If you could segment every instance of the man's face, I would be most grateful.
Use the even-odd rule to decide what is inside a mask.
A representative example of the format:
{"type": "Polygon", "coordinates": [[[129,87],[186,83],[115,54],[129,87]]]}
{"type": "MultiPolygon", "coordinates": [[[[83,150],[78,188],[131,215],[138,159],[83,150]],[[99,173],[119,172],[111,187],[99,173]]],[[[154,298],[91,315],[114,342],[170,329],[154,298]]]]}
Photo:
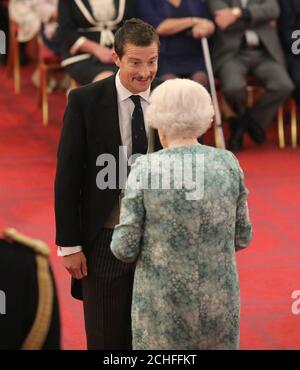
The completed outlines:
{"type": "Polygon", "coordinates": [[[155,41],[151,45],[143,47],[134,45],[130,43],[125,44],[124,53],[121,60],[114,51],[113,56],[116,65],[120,68],[120,79],[124,87],[126,88],[134,94],[137,94],[147,90],[154,79],[156,75],[158,66],[158,45],[155,41]]]}

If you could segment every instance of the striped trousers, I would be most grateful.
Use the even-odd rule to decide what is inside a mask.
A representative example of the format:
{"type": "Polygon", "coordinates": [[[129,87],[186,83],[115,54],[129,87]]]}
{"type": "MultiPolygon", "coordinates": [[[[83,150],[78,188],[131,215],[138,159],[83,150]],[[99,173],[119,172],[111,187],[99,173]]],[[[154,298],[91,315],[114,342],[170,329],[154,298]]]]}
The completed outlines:
{"type": "Polygon", "coordinates": [[[134,264],[126,264],[119,261],[114,257],[110,250],[110,246],[113,230],[111,229],[102,229],[90,250],[87,258],[88,276],[82,280],[85,325],[87,340],[87,348],[93,350],[124,350],[132,348],[131,319],[131,309],[134,268],[134,264]]]}

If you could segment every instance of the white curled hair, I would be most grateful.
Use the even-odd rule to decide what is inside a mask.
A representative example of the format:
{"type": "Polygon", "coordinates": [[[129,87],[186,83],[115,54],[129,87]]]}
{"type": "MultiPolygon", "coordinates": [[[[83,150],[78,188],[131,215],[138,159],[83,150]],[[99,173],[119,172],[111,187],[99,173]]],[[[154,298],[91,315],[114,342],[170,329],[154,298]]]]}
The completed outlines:
{"type": "Polygon", "coordinates": [[[191,80],[177,78],[165,82],[158,86],[153,92],[150,98],[150,104],[145,115],[148,125],[156,129],[163,130],[168,136],[186,138],[198,137],[204,134],[210,128],[214,115],[214,111],[210,95],[206,89],[198,83],[191,80]]]}

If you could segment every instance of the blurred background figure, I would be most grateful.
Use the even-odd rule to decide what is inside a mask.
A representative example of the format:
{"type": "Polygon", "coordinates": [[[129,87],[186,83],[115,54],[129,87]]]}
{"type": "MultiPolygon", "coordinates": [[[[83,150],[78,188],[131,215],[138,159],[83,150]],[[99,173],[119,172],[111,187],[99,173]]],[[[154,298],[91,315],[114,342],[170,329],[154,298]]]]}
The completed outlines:
{"type": "Polygon", "coordinates": [[[9,0],[9,13],[12,20],[18,24],[18,38],[19,42],[24,43],[33,39],[40,30],[45,43],[49,48],[58,54],[61,50],[57,39],[56,41],[57,21],[57,10],[58,0],[9,0]]]}
{"type": "Polygon", "coordinates": [[[210,127],[214,113],[210,96],[203,86],[189,80],[174,79],[166,82],[156,88],[152,94],[146,116],[148,123],[158,131],[163,150],[138,158],[130,173],[121,208],[120,223],[115,228],[111,245],[112,252],[120,260],[128,263],[136,261],[134,281],[132,314],[133,348],[143,350],[237,349],[239,345],[240,305],[239,283],[236,265],[235,252],[246,247],[253,234],[248,212],[247,197],[248,192],[244,185],[243,174],[236,159],[231,152],[198,144],[197,139],[210,127]],[[193,179],[203,178],[204,190],[181,176],[186,170],[193,179]],[[151,189],[154,178],[160,186],[151,189]],[[178,187],[178,182],[181,177],[183,186],[178,187]],[[199,156],[203,159],[203,168],[199,162],[199,156]],[[166,186],[166,178],[171,186],[166,186]]]}
{"type": "Polygon", "coordinates": [[[277,0],[208,0],[208,4],[213,14],[217,27],[214,45],[212,52],[214,68],[220,79],[222,92],[233,110],[237,115],[237,119],[231,122],[231,136],[227,147],[233,151],[238,151],[242,148],[244,132],[247,132],[253,141],[258,144],[262,144],[265,140],[265,128],[273,122],[278,108],[291,94],[294,87],[287,71],[283,52],[277,32],[276,21],[279,16],[280,11],[277,0]],[[249,110],[246,105],[246,88],[249,75],[255,78],[264,88],[265,92],[254,104],[249,110]]]}
{"type": "Polygon", "coordinates": [[[53,52],[57,55],[60,55],[61,49],[61,43],[58,37],[57,31],[58,29],[58,0],[35,0],[35,8],[39,17],[41,22],[40,33],[42,39],[44,44],[53,52]]]}
{"type": "Polygon", "coordinates": [[[83,85],[108,77],[118,70],[113,62],[112,55],[112,48],[114,41],[114,34],[124,20],[131,18],[133,15],[132,9],[133,7],[132,0],[79,0],[75,1],[63,0],[59,0],[59,31],[62,42],[62,56],[63,60],[62,64],[67,72],[78,84],[83,85]]]}
{"type": "Polygon", "coordinates": [[[0,0],[0,30],[4,32],[5,33],[7,42],[6,43],[6,54],[0,54],[0,65],[2,64],[6,64],[8,52],[8,41],[9,37],[8,32],[9,32],[8,21],[8,0],[0,0]]]}
{"type": "Polygon", "coordinates": [[[17,38],[20,44],[20,62],[23,66],[28,63],[28,59],[26,53],[26,43],[30,41],[35,37],[39,30],[41,25],[39,17],[35,7],[35,0],[11,0],[8,2],[9,14],[9,18],[17,24],[17,38]]]}
{"type": "Polygon", "coordinates": [[[278,24],[279,33],[282,43],[287,60],[289,72],[295,86],[295,93],[294,93],[298,107],[300,108],[300,45],[299,41],[300,37],[300,0],[279,0],[280,7],[281,11],[278,24]],[[298,34],[297,39],[292,37],[293,32],[298,30],[298,34]],[[294,50],[293,45],[298,39],[296,51],[294,50]]]}
{"type": "Polygon", "coordinates": [[[0,304],[1,308],[0,321],[0,349],[29,349],[33,350],[44,349],[55,350],[60,349],[60,320],[58,302],[53,274],[48,259],[50,250],[46,244],[40,241],[29,238],[17,232],[13,229],[9,229],[4,232],[5,238],[0,240],[0,304]]]}
{"type": "Polygon", "coordinates": [[[214,33],[215,27],[212,21],[207,7],[204,1],[200,0],[150,0],[146,1],[140,0],[136,0],[136,15],[140,18],[154,26],[160,36],[161,42],[161,46],[159,64],[159,75],[161,79],[165,80],[177,77],[183,77],[190,78],[206,86],[208,85],[205,66],[200,39],[203,37],[209,37],[214,33]]]}
{"type": "MultiPolygon", "coordinates": [[[[28,59],[26,51],[26,43],[34,39],[39,35],[42,43],[54,54],[54,56],[60,57],[61,48],[61,44],[58,38],[57,32],[58,26],[57,20],[58,6],[58,0],[11,0],[9,3],[9,16],[11,20],[17,24],[17,37],[20,44],[20,61],[21,65],[25,65],[28,63],[28,59]]],[[[32,81],[35,86],[39,86],[40,82],[40,77],[38,67],[32,75],[32,81]]],[[[48,88],[50,92],[59,83],[52,77],[48,82],[48,88]]]]}

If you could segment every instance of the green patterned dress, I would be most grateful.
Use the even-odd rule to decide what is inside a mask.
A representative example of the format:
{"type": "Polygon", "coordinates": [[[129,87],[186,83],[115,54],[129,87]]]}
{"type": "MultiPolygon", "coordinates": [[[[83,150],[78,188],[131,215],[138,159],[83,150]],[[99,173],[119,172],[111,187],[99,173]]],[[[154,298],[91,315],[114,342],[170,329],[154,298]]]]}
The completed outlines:
{"type": "Polygon", "coordinates": [[[122,204],[120,220],[114,231],[111,247],[113,254],[119,259],[125,262],[136,261],[136,267],[133,291],[132,316],[133,348],[150,350],[159,349],[187,350],[204,349],[239,349],[240,295],[235,252],[246,247],[252,237],[252,229],[249,217],[247,198],[248,192],[244,185],[243,174],[237,160],[231,152],[202,145],[192,145],[184,147],[167,149],[138,158],[131,171],[122,204]],[[194,178],[198,173],[199,183],[183,176],[182,168],[186,169],[188,163],[192,169],[194,178]],[[199,186],[202,191],[199,197],[188,197],[199,186]],[[169,190],[161,184],[166,184],[166,170],[170,175],[169,190]],[[178,181],[181,175],[184,182],[180,189],[178,181]],[[157,187],[157,178],[161,181],[157,187]]]}

